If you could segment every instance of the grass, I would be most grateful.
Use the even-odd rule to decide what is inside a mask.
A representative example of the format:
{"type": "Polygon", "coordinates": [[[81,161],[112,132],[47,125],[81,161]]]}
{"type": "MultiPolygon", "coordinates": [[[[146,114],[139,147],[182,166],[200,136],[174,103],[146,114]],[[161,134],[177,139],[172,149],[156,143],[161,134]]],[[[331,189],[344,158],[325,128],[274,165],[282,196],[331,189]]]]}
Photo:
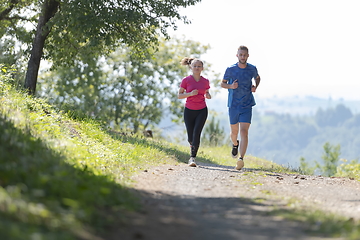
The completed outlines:
{"type": "MultiPolygon", "coordinates": [[[[0,239],[22,240],[27,239],[65,240],[80,239],[98,239],[105,236],[108,231],[126,221],[124,214],[129,211],[136,211],[141,206],[128,189],[131,184],[130,176],[155,165],[172,164],[187,161],[189,148],[162,141],[122,134],[110,130],[93,120],[70,112],[64,112],[43,101],[14,90],[3,80],[0,85],[0,239]]],[[[325,231],[329,235],[344,234],[344,229],[351,229],[349,237],[360,237],[360,224],[356,222],[349,222],[321,213],[319,217],[290,210],[286,212],[276,212],[294,220],[309,222],[320,218],[322,223],[345,223],[342,228],[330,233],[325,231]]],[[[228,156],[228,147],[201,147],[198,161],[227,165],[234,164],[228,156]]],[[[293,173],[293,170],[259,158],[249,156],[252,160],[247,163],[247,167],[259,172],[265,171],[293,173]]]]}
{"type": "MultiPolygon", "coordinates": [[[[223,146],[219,147],[200,147],[200,156],[199,161],[205,161],[211,162],[222,165],[230,166],[234,164],[234,158],[229,158],[230,154],[229,150],[229,146],[223,146]]],[[[296,173],[296,170],[286,166],[282,166],[273,162],[253,156],[247,155],[245,159],[246,164],[246,168],[251,170],[271,172],[284,173],[296,173]]]]}
{"type": "MultiPolygon", "coordinates": [[[[283,218],[288,220],[301,222],[305,224],[307,228],[307,232],[311,235],[322,237],[331,237],[339,239],[358,240],[360,237],[360,223],[351,218],[347,218],[340,216],[313,209],[303,209],[295,207],[290,207],[287,209],[276,209],[268,213],[269,214],[279,216],[283,218]]],[[[292,205],[296,205],[297,200],[292,200],[292,205]]]]}
{"type": "Polygon", "coordinates": [[[0,94],[0,196],[0,239],[96,239],[96,235],[104,235],[108,229],[114,226],[114,222],[126,221],[123,217],[123,212],[138,209],[139,204],[127,188],[130,182],[129,177],[136,172],[151,165],[170,163],[174,163],[181,154],[174,146],[163,148],[163,143],[130,136],[125,136],[110,132],[94,121],[89,119],[77,119],[52,107],[40,99],[34,99],[24,94],[8,89],[0,94]]]}

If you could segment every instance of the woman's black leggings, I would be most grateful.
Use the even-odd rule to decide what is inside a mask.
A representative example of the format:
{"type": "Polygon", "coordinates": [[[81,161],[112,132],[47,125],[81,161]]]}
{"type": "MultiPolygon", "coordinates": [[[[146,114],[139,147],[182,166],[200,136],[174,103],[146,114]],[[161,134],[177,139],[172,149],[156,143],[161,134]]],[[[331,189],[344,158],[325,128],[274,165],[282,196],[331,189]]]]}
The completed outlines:
{"type": "Polygon", "coordinates": [[[207,107],[204,108],[200,110],[192,110],[185,107],[184,112],[184,121],[186,126],[188,137],[188,141],[191,146],[191,157],[196,157],[200,143],[200,139],[202,130],[206,121],[208,115],[208,111],[207,107]]]}

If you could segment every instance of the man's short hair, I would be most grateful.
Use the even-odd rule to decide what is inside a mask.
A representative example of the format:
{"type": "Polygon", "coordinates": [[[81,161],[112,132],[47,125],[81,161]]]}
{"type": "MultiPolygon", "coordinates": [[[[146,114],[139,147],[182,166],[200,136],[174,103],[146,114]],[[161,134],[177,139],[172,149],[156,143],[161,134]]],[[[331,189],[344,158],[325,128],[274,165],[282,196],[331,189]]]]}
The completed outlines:
{"type": "Polygon", "coordinates": [[[243,50],[247,51],[247,54],[249,52],[248,48],[246,46],[242,45],[238,48],[238,51],[243,50]]]}

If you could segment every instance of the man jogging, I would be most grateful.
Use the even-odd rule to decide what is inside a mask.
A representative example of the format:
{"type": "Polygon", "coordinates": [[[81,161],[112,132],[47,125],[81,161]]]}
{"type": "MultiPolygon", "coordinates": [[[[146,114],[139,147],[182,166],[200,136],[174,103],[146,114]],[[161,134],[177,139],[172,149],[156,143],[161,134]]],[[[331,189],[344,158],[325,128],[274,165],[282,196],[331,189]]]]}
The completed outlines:
{"type": "Polygon", "coordinates": [[[228,90],[228,106],[230,125],[231,130],[230,137],[233,144],[232,152],[231,153],[233,158],[237,158],[239,145],[240,145],[240,156],[235,167],[238,171],[242,169],[244,165],[244,158],[248,144],[248,131],[251,123],[252,113],[252,108],[256,103],[253,95],[260,83],[260,77],[255,66],[246,62],[249,56],[249,52],[247,46],[240,46],[236,55],[238,59],[238,62],[227,68],[220,86],[228,90]],[[239,129],[240,131],[240,143],[238,139],[239,129]],[[255,85],[253,85],[253,78],[255,81],[255,85]]]}

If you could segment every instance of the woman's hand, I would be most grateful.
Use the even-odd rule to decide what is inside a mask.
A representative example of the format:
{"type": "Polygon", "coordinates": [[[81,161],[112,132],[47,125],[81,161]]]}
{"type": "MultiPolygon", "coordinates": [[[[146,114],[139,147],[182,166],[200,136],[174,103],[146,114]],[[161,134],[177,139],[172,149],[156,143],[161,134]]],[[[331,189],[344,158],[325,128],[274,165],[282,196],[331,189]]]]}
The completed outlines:
{"type": "Polygon", "coordinates": [[[191,96],[194,96],[198,94],[198,90],[196,89],[195,89],[189,93],[191,93],[191,96]]]}
{"type": "Polygon", "coordinates": [[[207,99],[211,99],[211,96],[209,92],[207,92],[206,91],[205,96],[207,99]]]}

